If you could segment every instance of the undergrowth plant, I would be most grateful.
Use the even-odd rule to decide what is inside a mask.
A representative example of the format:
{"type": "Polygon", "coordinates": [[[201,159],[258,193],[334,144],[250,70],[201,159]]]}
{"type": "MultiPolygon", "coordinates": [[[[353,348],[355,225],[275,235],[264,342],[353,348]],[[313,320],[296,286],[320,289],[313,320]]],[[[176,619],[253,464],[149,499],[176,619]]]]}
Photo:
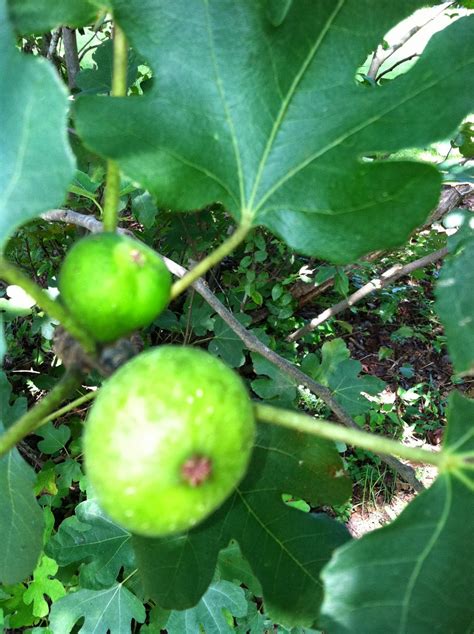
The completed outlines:
{"type": "MultiPolygon", "coordinates": [[[[436,285],[436,308],[445,330],[447,348],[459,382],[474,372],[474,223],[468,210],[452,213],[450,235],[405,245],[436,209],[444,179],[469,182],[474,76],[474,18],[467,2],[449,5],[451,23],[433,35],[421,54],[381,66],[400,48],[385,38],[392,27],[430,3],[419,0],[360,2],[353,0],[75,0],[0,0],[1,161],[0,184],[0,310],[6,324],[0,335],[0,356],[30,365],[20,342],[35,350],[35,364],[49,364],[49,372],[21,384],[16,374],[0,372],[0,624],[8,631],[54,632],[211,632],[322,631],[331,634],[472,632],[474,402],[460,390],[449,394],[446,431],[439,452],[399,442],[402,422],[390,404],[373,409],[386,384],[352,358],[343,336],[352,331],[347,319],[299,328],[297,282],[332,283],[339,302],[331,315],[351,307],[351,270],[359,289],[370,283],[365,256],[406,246],[403,256],[431,264],[445,258],[436,285]],[[345,467],[362,483],[390,468],[419,492],[396,520],[357,540],[345,529],[352,484],[345,467]],[[422,158],[421,150],[449,138],[462,158],[462,170],[445,160],[440,169],[422,158]],[[414,475],[417,463],[436,466],[439,476],[427,491],[414,475]],[[377,469],[354,466],[357,453],[375,457],[377,469]]],[[[400,323],[392,332],[391,345],[414,337],[424,346],[431,333],[400,323]]],[[[387,324],[395,321],[400,299],[391,294],[375,311],[387,324]]],[[[443,417],[422,380],[415,389],[433,416],[443,417]]],[[[399,369],[402,380],[414,378],[412,365],[399,369]]],[[[394,350],[385,345],[378,360],[390,358],[394,350]]],[[[372,287],[383,288],[383,274],[372,287]]]]}

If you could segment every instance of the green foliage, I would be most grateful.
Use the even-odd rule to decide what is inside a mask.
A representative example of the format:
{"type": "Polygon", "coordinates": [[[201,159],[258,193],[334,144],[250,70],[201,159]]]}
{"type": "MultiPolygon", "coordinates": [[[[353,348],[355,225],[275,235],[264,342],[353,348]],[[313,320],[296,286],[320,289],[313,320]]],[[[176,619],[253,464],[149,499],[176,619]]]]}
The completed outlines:
{"type": "MultiPolygon", "coordinates": [[[[220,317],[216,317],[213,327],[214,337],[208,348],[212,354],[219,357],[231,367],[236,368],[242,366],[245,359],[244,352],[244,345],[242,341],[228,325],[220,317]]],[[[249,317],[245,315],[239,315],[235,315],[239,322],[244,325],[248,325],[250,321],[249,317]]]]}
{"type": "Polygon", "coordinates": [[[63,425],[56,427],[50,422],[38,429],[37,434],[43,438],[38,444],[38,448],[45,454],[54,454],[63,450],[65,447],[71,436],[70,430],[67,426],[63,425]]]}
{"type": "Polygon", "coordinates": [[[369,91],[353,83],[356,62],[382,37],[386,29],[422,2],[401,2],[377,6],[377,14],[369,22],[356,1],[342,6],[322,5],[317,13],[310,2],[293,3],[281,27],[270,29],[263,4],[250,1],[234,6],[219,2],[195,6],[192,22],[182,24],[185,1],[174,3],[172,12],[159,2],[146,7],[146,19],[136,20],[143,7],[142,3],[117,0],[113,3],[120,23],[162,81],[147,99],[105,103],[97,98],[81,99],[76,108],[77,124],[86,143],[101,154],[118,160],[123,170],[156,196],[160,205],[180,209],[200,208],[218,199],[237,217],[269,227],[296,249],[336,262],[347,262],[365,252],[400,244],[436,203],[440,180],[435,171],[424,165],[404,162],[362,163],[355,158],[374,150],[395,151],[407,145],[421,145],[448,134],[472,106],[464,88],[471,71],[468,64],[454,69],[448,60],[470,54],[467,45],[472,20],[460,20],[433,38],[423,56],[411,72],[379,90],[369,91]],[[193,94],[192,119],[187,108],[180,109],[170,95],[178,99],[184,87],[193,94]],[[444,117],[419,117],[428,103],[436,101],[444,117]],[[247,46],[235,50],[223,34],[229,27],[247,46]],[[349,45],[350,54],[341,58],[329,52],[349,45]],[[433,82],[432,67],[450,84],[433,82]],[[333,170],[340,180],[326,178],[326,170],[333,170]],[[119,138],[111,132],[112,128],[123,130],[119,138]],[[143,155],[141,147],[158,148],[143,155]],[[260,130],[257,136],[249,120],[260,130]],[[323,38],[328,28],[332,38],[323,38]],[[332,90],[323,89],[329,80],[332,90]],[[387,220],[397,216],[396,225],[387,220]],[[357,36],[348,38],[353,29],[357,36]]]}
{"type": "Polygon", "coordinates": [[[229,614],[233,617],[242,617],[246,615],[248,607],[247,601],[243,590],[226,581],[220,581],[210,586],[205,594],[195,607],[181,612],[173,612],[166,624],[166,631],[170,634],[193,634],[200,631],[210,633],[229,634],[234,631],[231,619],[229,624],[229,614]]]}
{"type": "MultiPolygon", "coordinates": [[[[467,226],[460,239],[455,233],[456,245],[451,257],[444,263],[437,288],[437,309],[444,324],[448,341],[448,348],[452,357],[455,368],[458,372],[469,372],[474,370],[474,299],[474,269],[472,265],[474,261],[474,228],[467,226]]],[[[466,224],[473,221],[466,218],[466,224]]]]}
{"type": "Polygon", "coordinates": [[[255,372],[259,377],[252,381],[251,385],[254,392],[263,400],[270,401],[274,404],[288,407],[293,405],[297,397],[297,391],[294,380],[293,380],[266,359],[257,353],[251,355],[255,372]]]}
{"type": "Polygon", "coordinates": [[[7,427],[22,415],[25,413],[27,406],[27,400],[23,397],[18,397],[11,404],[12,392],[12,388],[4,372],[0,370],[0,423],[5,427],[7,427]]]}
{"type": "Polygon", "coordinates": [[[46,596],[53,602],[57,600],[66,594],[66,590],[59,580],[50,577],[55,575],[58,569],[57,562],[44,555],[34,572],[32,580],[23,596],[23,600],[26,605],[33,604],[32,612],[35,617],[45,617],[49,612],[49,606],[45,599],[46,596]]]}
{"type": "MultiPolygon", "coordinates": [[[[473,581],[472,569],[466,576],[458,573],[471,558],[473,545],[471,525],[474,519],[472,501],[473,481],[472,472],[467,469],[449,471],[440,474],[431,488],[417,497],[393,523],[341,548],[322,574],[327,592],[322,609],[322,626],[335,634],[363,631],[368,634],[415,631],[420,634],[431,634],[434,630],[460,632],[468,632],[474,616],[474,611],[470,599],[473,581]],[[454,593],[439,592],[439,588],[456,588],[454,593]]],[[[474,413],[474,403],[454,391],[451,397],[448,415],[448,428],[445,440],[445,449],[458,453],[472,451],[474,447],[472,420],[474,413]]]]}
{"type": "MultiPolygon", "coordinates": [[[[0,532],[4,539],[4,545],[0,554],[0,580],[4,583],[13,583],[21,581],[31,573],[38,559],[42,545],[43,517],[33,493],[34,475],[32,470],[22,458],[17,450],[14,449],[0,459],[0,489],[2,493],[0,500],[0,532]]],[[[0,420],[0,432],[4,429],[0,420]]]]}
{"type": "Polygon", "coordinates": [[[371,404],[365,395],[375,395],[382,391],[385,386],[384,382],[373,376],[360,376],[362,366],[360,362],[349,358],[350,352],[342,339],[335,339],[322,345],[321,352],[321,363],[314,354],[309,354],[303,359],[302,367],[305,372],[321,383],[330,387],[337,401],[353,416],[361,415],[370,409],[371,404]]]}
{"type": "Polygon", "coordinates": [[[333,550],[349,538],[343,526],[322,515],[311,515],[284,505],[281,498],[282,493],[290,492],[315,504],[339,504],[349,497],[349,483],[344,474],[339,456],[331,443],[277,428],[262,426],[259,431],[250,468],[247,476],[230,499],[207,521],[181,537],[155,540],[134,537],[134,546],[139,566],[147,592],[164,608],[184,609],[195,604],[206,590],[212,579],[219,550],[225,547],[233,537],[238,543],[241,550],[261,584],[267,612],[278,622],[305,625],[310,625],[316,617],[322,597],[321,588],[318,578],[322,565],[329,559],[333,550]],[[189,577],[190,566],[199,570],[199,577],[189,577]],[[174,582],[171,586],[166,578],[172,569],[174,582]],[[272,564],[279,561],[278,570],[272,564]]]}
{"type": "MultiPolygon", "coordinates": [[[[87,94],[99,94],[111,92],[113,65],[113,41],[107,40],[96,49],[92,57],[94,62],[94,67],[81,70],[77,75],[76,82],[82,93],[87,94]]],[[[127,88],[130,88],[137,78],[139,59],[131,49],[128,56],[127,79],[127,88]]]]}
{"type": "Polygon", "coordinates": [[[6,347],[3,329],[3,321],[1,313],[0,314],[0,364],[3,360],[6,349],[6,347]]]}
{"type": "Polygon", "coordinates": [[[94,0],[56,0],[52,2],[48,0],[8,0],[9,11],[15,30],[21,33],[43,33],[61,25],[66,25],[70,27],[79,27],[94,22],[98,14],[98,3],[94,0]]]}
{"type": "Polygon", "coordinates": [[[8,90],[3,90],[0,105],[0,115],[3,122],[0,140],[2,148],[2,169],[0,173],[0,247],[17,227],[43,212],[60,204],[64,198],[68,183],[73,176],[74,160],[66,141],[67,94],[54,69],[43,60],[22,55],[13,47],[13,38],[6,12],[5,0],[0,1],[0,75],[4,86],[9,86],[8,90]],[[46,147],[48,157],[45,161],[46,147]]]}
{"type": "Polygon", "coordinates": [[[461,126],[460,131],[461,138],[460,141],[459,150],[464,157],[469,158],[474,158],[474,122],[468,121],[461,126]]]}
{"type": "MultiPolygon", "coordinates": [[[[0,458],[0,533],[3,537],[3,546],[0,552],[0,582],[10,584],[22,581],[33,571],[40,554],[42,546],[43,526],[43,515],[37,503],[33,492],[34,474],[31,468],[20,455],[17,449],[13,449],[0,458]]],[[[11,388],[4,374],[0,371],[0,434],[4,430],[7,423],[12,422],[12,415],[16,417],[24,411],[25,403],[23,399],[17,399],[13,408],[9,404],[11,388]]]]}
{"type": "MultiPolygon", "coordinates": [[[[133,373],[118,385],[97,442],[101,449],[117,446],[110,428],[119,420],[127,429],[119,454],[97,467],[113,494],[114,505],[101,508],[83,467],[84,403],[35,430],[0,459],[0,630],[38,634],[158,632],[316,633],[359,632],[469,632],[472,625],[472,453],[473,404],[469,376],[474,366],[472,213],[458,209],[445,220],[450,254],[443,265],[420,269],[295,341],[286,338],[308,320],[374,278],[374,262],[354,259],[375,249],[388,249],[379,260],[380,270],[417,259],[447,244],[443,230],[414,232],[437,203],[441,182],[473,182],[472,151],[473,16],[451,6],[451,23],[435,34],[420,57],[379,82],[365,75],[373,52],[393,26],[426,4],[420,0],[379,1],[203,0],[0,0],[0,156],[0,252],[55,298],[58,272],[68,250],[86,230],[37,218],[43,212],[62,204],[91,222],[102,219],[105,190],[111,186],[109,158],[120,165],[118,221],[141,242],[190,268],[221,244],[241,222],[253,227],[244,241],[185,296],[179,296],[133,340],[133,347],[157,349],[168,343],[204,348],[228,365],[212,379],[219,406],[219,427],[211,439],[220,448],[235,430],[221,382],[223,372],[240,373],[254,399],[328,419],[335,418],[327,404],[241,340],[199,292],[205,284],[251,334],[325,388],[356,423],[376,436],[402,438],[407,446],[442,442],[440,475],[430,488],[410,501],[397,520],[354,541],[343,524],[357,520],[358,507],[388,505],[404,486],[377,453],[261,423],[248,472],[218,508],[188,531],[157,538],[133,535],[104,512],[131,511],[122,487],[125,466],[140,471],[145,461],[134,458],[146,409],[155,394],[176,405],[168,424],[187,409],[190,393],[203,378],[200,364],[179,398],[170,396],[189,364],[184,361],[162,377],[151,367],[133,388],[133,373]],[[62,80],[71,78],[63,40],[47,62],[53,28],[91,26],[77,31],[80,68],[70,102],[62,80]],[[114,59],[111,35],[123,29],[130,45],[124,72],[127,98],[110,98],[114,59]],[[144,399],[126,412],[124,402],[131,394],[144,399]],[[444,408],[453,383],[461,388],[449,398],[447,429],[444,408]],[[322,296],[315,287],[327,281],[333,287],[322,296]]],[[[57,323],[4,272],[0,258],[0,360],[5,354],[5,373],[0,372],[0,438],[64,374],[52,336],[57,323]]],[[[101,285],[98,300],[77,289],[66,302],[78,319],[88,309],[110,311],[101,328],[109,336],[118,320],[115,296],[137,305],[137,290],[115,277],[115,290],[101,285]]],[[[150,478],[144,505],[154,519],[176,509],[177,495],[150,478]]],[[[105,266],[91,256],[86,280],[97,287],[105,266]]],[[[96,369],[83,378],[80,394],[102,386],[96,369]]],[[[172,458],[192,436],[186,427],[186,442],[167,437],[172,458]]],[[[231,406],[240,416],[247,396],[231,406]]],[[[95,336],[100,326],[94,317],[87,326],[95,336]]],[[[99,346],[98,354],[109,360],[110,347],[99,346]]],[[[152,454],[153,474],[164,464],[152,454]]],[[[115,337],[143,324],[127,324],[115,337]]]]}
{"type": "Polygon", "coordinates": [[[84,623],[81,628],[81,634],[120,634],[124,632],[130,632],[132,619],[139,623],[143,623],[145,619],[145,609],[140,600],[125,587],[119,583],[105,590],[94,590],[82,589],[61,598],[52,607],[50,617],[50,625],[53,632],[72,632],[74,626],[80,619],[84,618],[84,623]]]}
{"type": "Polygon", "coordinates": [[[63,521],[57,533],[48,543],[47,552],[63,567],[75,562],[83,563],[80,570],[80,583],[82,587],[92,589],[106,588],[114,584],[121,570],[128,574],[133,570],[134,560],[130,542],[131,534],[126,530],[116,524],[105,515],[94,499],[90,498],[76,507],[74,516],[63,521]]]}

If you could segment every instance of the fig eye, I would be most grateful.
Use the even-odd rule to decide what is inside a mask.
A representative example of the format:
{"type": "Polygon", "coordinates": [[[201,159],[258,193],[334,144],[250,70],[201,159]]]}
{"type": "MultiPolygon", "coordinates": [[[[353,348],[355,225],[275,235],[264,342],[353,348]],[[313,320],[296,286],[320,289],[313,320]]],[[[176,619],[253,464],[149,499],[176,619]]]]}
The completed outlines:
{"type": "Polygon", "coordinates": [[[212,473],[212,461],[209,457],[196,455],[189,458],[185,461],[181,468],[181,474],[183,478],[190,486],[195,487],[199,486],[208,480],[212,473]]]}

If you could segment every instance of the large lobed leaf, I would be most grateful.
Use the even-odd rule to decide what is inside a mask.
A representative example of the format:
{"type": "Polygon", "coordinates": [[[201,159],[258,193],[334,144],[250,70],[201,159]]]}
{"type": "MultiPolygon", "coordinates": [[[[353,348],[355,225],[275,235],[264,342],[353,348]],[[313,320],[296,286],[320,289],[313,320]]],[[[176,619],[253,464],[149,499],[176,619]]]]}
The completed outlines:
{"type": "Polygon", "coordinates": [[[293,625],[311,625],[317,616],[323,593],[318,573],[335,548],[350,538],[344,526],[323,515],[313,515],[290,508],[282,502],[282,493],[290,493],[308,500],[314,505],[342,503],[350,493],[350,483],[344,475],[340,458],[333,444],[324,441],[271,426],[260,426],[249,473],[228,501],[207,521],[188,533],[161,539],[134,537],[134,548],[146,589],[161,607],[172,609],[186,609],[197,603],[212,581],[219,551],[235,539],[261,585],[267,613],[278,622],[293,625]]]}
{"type": "MultiPolygon", "coordinates": [[[[323,572],[325,590],[321,626],[330,634],[352,634],[357,631],[366,634],[448,634],[468,634],[473,631],[474,617],[473,595],[474,581],[473,553],[474,549],[474,508],[473,501],[474,483],[473,470],[442,472],[431,488],[417,497],[393,523],[339,549],[323,572]]],[[[457,453],[474,452],[474,402],[455,392],[451,396],[448,411],[448,424],[444,448],[457,453]]]]}
{"type": "Polygon", "coordinates": [[[434,36],[417,64],[406,74],[389,83],[370,89],[354,81],[357,69],[393,25],[426,3],[421,0],[362,0],[307,0],[269,4],[262,0],[113,0],[114,14],[133,45],[154,69],[157,80],[151,93],[138,99],[87,97],[77,100],[76,125],[85,142],[98,153],[116,159],[125,173],[155,195],[159,205],[179,210],[198,209],[218,199],[238,218],[268,227],[295,249],[338,263],[350,261],[367,251],[400,245],[437,203],[441,178],[433,167],[415,162],[369,160],[361,158],[377,152],[393,152],[402,148],[422,146],[449,135],[472,108],[474,16],[461,19],[434,36]]]}
{"type": "Polygon", "coordinates": [[[68,184],[74,175],[74,159],[67,142],[66,131],[68,106],[66,90],[55,70],[46,60],[20,54],[16,48],[7,16],[5,0],[0,0],[0,122],[0,151],[1,159],[0,182],[0,251],[7,239],[18,226],[37,216],[42,212],[61,203],[66,194],[68,184]]]}

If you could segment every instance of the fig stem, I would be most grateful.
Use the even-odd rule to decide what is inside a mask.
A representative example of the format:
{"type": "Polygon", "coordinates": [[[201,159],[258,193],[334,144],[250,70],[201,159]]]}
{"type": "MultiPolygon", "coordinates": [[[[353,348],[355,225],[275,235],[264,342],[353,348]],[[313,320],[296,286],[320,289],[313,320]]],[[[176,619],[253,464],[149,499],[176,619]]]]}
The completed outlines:
{"type": "Polygon", "coordinates": [[[52,299],[44,289],[43,289],[17,267],[0,256],[0,278],[13,285],[18,285],[29,295],[35,300],[36,304],[48,314],[52,318],[60,322],[63,327],[80,343],[86,353],[94,357],[96,353],[96,345],[92,338],[79,326],[71,315],[59,301],[52,299]]]}
{"type": "Polygon", "coordinates": [[[81,385],[82,373],[77,370],[71,370],[67,371],[61,379],[45,397],[12,424],[0,437],[0,457],[5,454],[26,436],[42,425],[49,413],[54,411],[63,401],[81,385]]]}
{"type": "Polygon", "coordinates": [[[172,285],[171,292],[171,301],[177,297],[198,279],[230,253],[245,239],[251,227],[249,223],[246,222],[241,224],[229,238],[197,264],[186,274],[172,285]]]}
{"type": "Polygon", "coordinates": [[[52,412],[46,416],[38,423],[37,428],[42,426],[47,423],[61,417],[80,406],[89,401],[93,399],[98,395],[99,391],[97,390],[88,393],[70,402],[66,405],[52,412]]]}
{"type": "MultiPolygon", "coordinates": [[[[107,170],[105,192],[105,199],[103,217],[104,231],[116,232],[118,220],[118,210],[120,194],[120,172],[118,163],[110,158],[107,162],[107,170]]],[[[112,86],[111,96],[116,97],[122,97],[126,96],[127,90],[127,71],[128,47],[126,38],[121,28],[115,23],[114,27],[113,48],[113,63],[112,86]]]]}
{"type": "Polygon", "coordinates": [[[342,442],[368,450],[378,454],[389,455],[394,455],[417,463],[432,464],[442,471],[454,471],[463,468],[464,460],[462,455],[458,455],[446,449],[440,452],[432,452],[424,449],[406,446],[394,440],[363,431],[350,428],[346,428],[326,420],[312,417],[308,415],[263,404],[254,404],[255,417],[261,422],[274,424],[291,429],[298,432],[306,433],[334,441],[342,442]]]}

